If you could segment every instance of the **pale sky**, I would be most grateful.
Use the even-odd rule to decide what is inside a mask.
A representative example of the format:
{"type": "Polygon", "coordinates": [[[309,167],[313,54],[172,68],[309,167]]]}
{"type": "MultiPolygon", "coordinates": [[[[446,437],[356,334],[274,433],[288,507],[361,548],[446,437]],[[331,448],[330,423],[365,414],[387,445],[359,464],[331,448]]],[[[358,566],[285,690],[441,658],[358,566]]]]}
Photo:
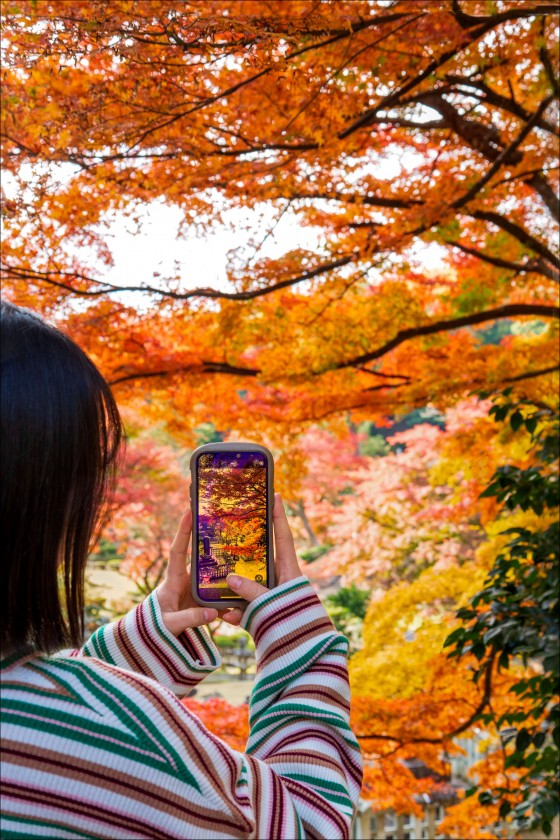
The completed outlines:
{"type": "MultiPolygon", "coordinates": [[[[247,242],[250,234],[245,228],[249,223],[255,241],[261,241],[279,213],[279,208],[255,210],[232,210],[223,214],[228,224],[207,234],[202,240],[194,230],[191,238],[179,238],[178,229],[183,216],[180,208],[157,201],[147,205],[140,214],[135,208],[135,215],[140,217],[141,227],[138,233],[136,224],[121,212],[116,214],[103,233],[114,259],[113,267],[100,266],[100,278],[116,285],[140,285],[144,283],[158,287],[163,278],[180,273],[182,291],[202,286],[228,291],[234,290],[227,278],[228,251],[247,242]],[[153,275],[158,271],[162,278],[153,275]]],[[[321,251],[321,229],[301,226],[293,216],[285,214],[259,250],[257,259],[265,257],[280,258],[283,253],[299,247],[315,252],[321,251]]],[[[415,255],[429,271],[444,265],[445,250],[433,242],[429,245],[418,244],[414,249],[415,255]]],[[[142,306],[143,295],[139,292],[112,296],[130,305],[142,306]]],[[[7,198],[13,198],[16,190],[15,180],[5,172],[2,185],[7,198]]],[[[64,182],[74,171],[74,167],[64,164],[57,167],[57,180],[64,182]]],[[[96,265],[96,256],[92,253],[85,260],[80,253],[82,262],[96,265]]],[[[31,167],[27,167],[25,178],[30,182],[34,177],[31,167]]]]}

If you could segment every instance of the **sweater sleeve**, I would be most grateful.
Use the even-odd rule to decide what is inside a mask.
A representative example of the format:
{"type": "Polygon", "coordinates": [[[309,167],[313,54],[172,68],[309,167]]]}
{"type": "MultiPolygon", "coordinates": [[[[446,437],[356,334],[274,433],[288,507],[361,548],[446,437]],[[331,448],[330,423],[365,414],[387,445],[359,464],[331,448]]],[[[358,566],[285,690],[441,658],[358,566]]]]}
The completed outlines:
{"type": "Polygon", "coordinates": [[[251,696],[250,711],[250,735],[246,751],[246,763],[255,766],[261,762],[267,767],[271,802],[269,808],[259,808],[255,837],[284,836],[275,833],[274,813],[290,811],[283,803],[288,800],[293,809],[297,831],[303,831],[303,836],[332,838],[349,837],[351,824],[361,787],[363,768],[359,745],[349,725],[350,697],[347,666],[348,640],[337,632],[306,577],[300,577],[257,599],[245,611],[242,624],[255,638],[257,657],[257,676],[251,696]]]}
{"type": "Polygon", "coordinates": [[[221,665],[220,655],[204,628],[187,629],[177,638],[166,629],[155,591],[149,597],[118,621],[99,627],[81,649],[63,652],[57,655],[95,657],[111,665],[152,678],[181,697],[186,694],[209,673],[221,665]]]}
{"type": "MultiPolygon", "coordinates": [[[[245,753],[237,752],[205,728],[199,719],[172,696],[157,687],[158,702],[154,701],[153,688],[141,702],[156,731],[162,748],[180,758],[196,778],[187,781],[184,770],[173,770],[173,781],[165,783],[176,807],[165,813],[165,830],[172,836],[184,836],[190,813],[195,808],[198,828],[190,833],[195,837],[244,837],[248,839],[295,840],[301,838],[348,839],[362,781],[362,763],[359,745],[349,726],[349,689],[347,673],[347,639],[336,631],[307,579],[301,577],[264,594],[247,607],[242,624],[255,636],[258,669],[250,703],[250,736],[245,753]]],[[[155,793],[147,786],[144,790],[149,801],[155,801],[155,793]]],[[[151,820],[161,826],[162,814],[158,813],[151,820]]]]}

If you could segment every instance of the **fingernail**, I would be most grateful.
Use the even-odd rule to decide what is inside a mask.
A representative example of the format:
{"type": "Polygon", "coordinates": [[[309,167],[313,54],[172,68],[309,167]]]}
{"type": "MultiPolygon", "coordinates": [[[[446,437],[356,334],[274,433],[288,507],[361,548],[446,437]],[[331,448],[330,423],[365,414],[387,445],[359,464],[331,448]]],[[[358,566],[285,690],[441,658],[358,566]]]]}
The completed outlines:
{"type": "Polygon", "coordinates": [[[241,578],[237,575],[232,573],[226,577],[226,582],[228,586],[234,590],[238,588],[241,582],[241,578]]]}
{"type": "Polygon", "coordinates": [[[213,609],[204,609],[203,612],[204,618],[206,621],[210,621],[216,618],[217,614],[217,610],[213,609]]]}

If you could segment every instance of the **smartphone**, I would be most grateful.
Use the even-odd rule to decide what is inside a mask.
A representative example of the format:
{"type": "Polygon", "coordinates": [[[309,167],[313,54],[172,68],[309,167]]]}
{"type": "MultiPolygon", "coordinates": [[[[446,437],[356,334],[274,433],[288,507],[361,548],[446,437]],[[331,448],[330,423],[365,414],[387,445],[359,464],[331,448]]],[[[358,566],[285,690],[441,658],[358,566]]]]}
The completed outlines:
{"type": "Polygon", "coordinates": [[[272,522],[274,468],[272,455],[265,447],[250,443],[214,443],[198,447],[191,455],[191,503],[193,514],[193,543],[191,569],[192,598],[200,604],[221,609],[246,606],[247,602],[234,593],[226,584],[227,574],[235,573],[254,580],[268,588],[274,587],[274,568],[272,522]]]}

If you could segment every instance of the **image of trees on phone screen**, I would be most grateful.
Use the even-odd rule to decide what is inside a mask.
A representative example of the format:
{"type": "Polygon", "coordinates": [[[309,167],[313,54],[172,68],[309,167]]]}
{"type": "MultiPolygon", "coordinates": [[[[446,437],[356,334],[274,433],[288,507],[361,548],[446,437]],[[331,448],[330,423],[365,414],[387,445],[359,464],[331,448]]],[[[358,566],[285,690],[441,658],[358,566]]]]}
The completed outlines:
{"type": "Polygon", "coordinates": [[[267,586],[267,461],[265,456],[258,452],[218,452],[200,454],[197,463],[198,490],[197,494],[196,527],[198,579],[197,583],[199,596],[205,600],[234,599],[239,598],[226,584],[227,575],[234,572],[267,586]]]}

